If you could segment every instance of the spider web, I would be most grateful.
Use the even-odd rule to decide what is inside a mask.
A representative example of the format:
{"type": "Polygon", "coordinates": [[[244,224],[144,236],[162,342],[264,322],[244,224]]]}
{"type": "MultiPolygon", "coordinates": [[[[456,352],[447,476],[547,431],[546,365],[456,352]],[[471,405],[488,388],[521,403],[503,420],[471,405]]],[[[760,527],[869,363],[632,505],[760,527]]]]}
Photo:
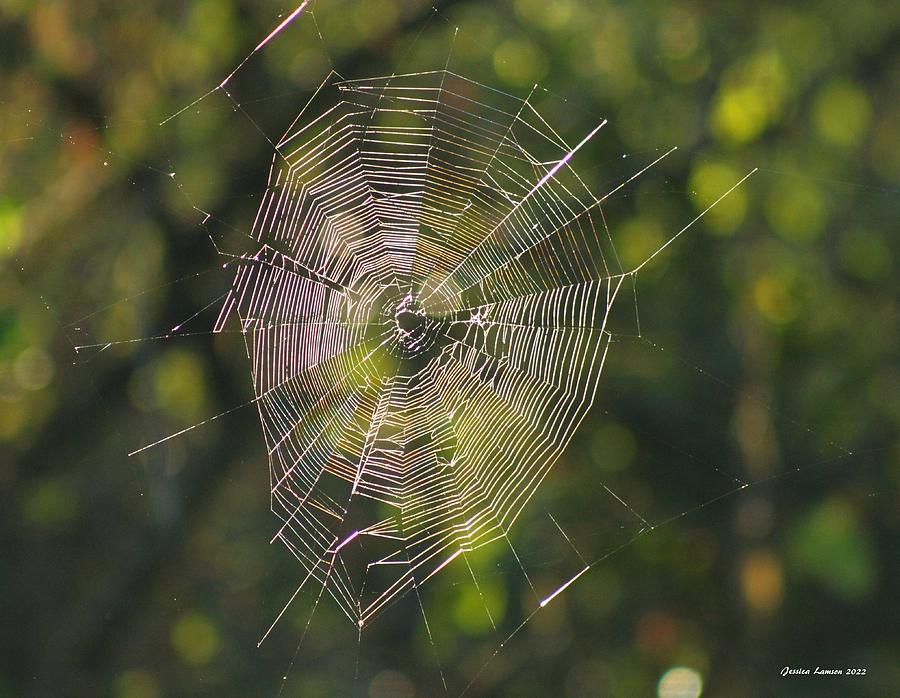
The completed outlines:
{"type": "MultiPolygon", "coordinates": [[[[235,320],[244,339],[270,470],[271,508],[280,521],[272,540],[280,540],[304,569],[299,585],[263,639],[307,584],[327,593],[360,629],[407,592],[415,591],[457,559],[506,536],[591,407],[611,340],[606,321],[624,283],[642,268],[622,269],[601,204],[676,150],[669,149],[597,197],[569,162],[607,123],[603,121],[572,147],[542,117],[528,97],[521,99],[444,69],[347,81],[332,71],[286,132],[276,141],[267,183],[244,252],[230,255],[235,272],[213,330],[220,333],[235,320]]],[[[537,598],[541,608],[591,567],[582,557],[583,567],[568,581],[537,598]]],[[[647,529],[651,525],[610,489],[605,489],[647,529]]]]}
{"type": "MultiPolygon", "coordinates": [[[[257,408],[269,464],[271,509],[279,521],[271,541],[279,540],[302,567],[296,588],[261,638],[263,642],[303,590],[312,589],[314,612],[325,593],[360,631],[404,595],[415,594],[430,640],[431,631],[420,594],[424,584],[455,564],[481,589],[469,556],[489,544],[507,546],[535,597],[535,608],[494,653],[536,614],[601,560],[588,561],[550,513],[555,531],[576,554],[577,570],[547,589],[532,580],[508,533],[593,405],[613,333],[606,327],[615,302],[644,266],[756,171],[749,172],[635,268],[622,268],[603,205],[677,149],[662,151],[599,193],[592,192],[573,165],[579,151],[603,130],[604,120],[573,145],[547,122],[533,103],[538,86],[522,99],[445,69],[350,80],[332,70],[281,138],[267,140],[273,151],[265,189],[241,252],[226,251],[210,236],[233,275],[228,292],[160,337],[181,336],[185,325],[214,304],[221,306],[212,330],[219,334],[235,324],[245,343],[254,399],[132,451],[137,454],[253,403],[257,408]]],[[[162,122],[167,123],[215,92],[222,92],[254,127],[263,131],[229,90],[241,67],[304,11],[305,2],[289,15],[215,88],[162,122]]],[[[604,483],[603,488],[638,524],[637,536],[657,528],[604,483]]],[[[78,346],[102,350],[118,342],[78,346]]],[[[219,221],[203,211],[207,228],[219,221]]]]}
{"type": "Polygon", "coordinates": [[[604,322],[622,283],[598,204],[575,175],[566,183],[558,176],[574,151],[543,123],[530,105],[445,71],[430,73],[337,83],[339,101],[310,119],[309,108],[277,144],[267,189],[251,234],[260,248],[242,256],[215,329],[236,314],[244,333],[270,465],[273,510],[282,522],[276,534],[302,565],[308,580],[323,585],[349,618],[362,627],[397,597],[422,584],[461,555],[504,536],[592,404],[609,341],[604,322]],[[535,153],[542,147],[561,151],[555,165],[535,153]]]}

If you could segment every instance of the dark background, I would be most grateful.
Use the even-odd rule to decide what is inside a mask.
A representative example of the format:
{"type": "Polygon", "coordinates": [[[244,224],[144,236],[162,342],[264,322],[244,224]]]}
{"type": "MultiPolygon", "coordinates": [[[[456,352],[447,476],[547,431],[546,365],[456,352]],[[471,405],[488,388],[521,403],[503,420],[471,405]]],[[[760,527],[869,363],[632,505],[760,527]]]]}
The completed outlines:
{"type": "Polygon", "coordinates": [[[611,123],[572,164],[599,194],[638,161],[674,144],[680,152],[605,209],[625,266],[639,262],[754,166],[760,171],[638,275],[639,338],[630,295],[616,314],[617,332],[593,411],[511,533],[529,576],[551,589],[580,568],[546,514],[551,513],[594,568],[517,630],[537,604],[508,549],[491,545],[474,562],[498,629],[491,628],[468,579],[452,566],[422,590],[431,643],[415,598],[401,600],[360,637],[325,596],[296,655],[315,597],[299,598],[260,650],[255,645],[299,581],[300,570],[285,549],[267,544],[276,522],[269,512],[265,452],[254,409],[246,408],[132,458],[127,452],[252,398],[243,344],[235,334],[210,335],[215,305],[183,327],[197,335],[75,351],[75,346],[159,335],[204,308],[230,284],[194,206],[239,230],[251,221],[272,151],[256,127],[218,91],[161,128],[158,123],[217,84],[293,6],[261,1],[211,0],[191,3],[0,0],[0,628],[0,695],[108,695],[135,698],[175,695],[411,696],[451,694],[530,696],[693,696],[697,677],[714,696],[900,695],[898,574],[900,374],[898,369],[896,265],[900,214],[900,4],[888,2],[590,2],[586,0],[464,2],[322,1],[246,64],[228,88],[265,134],[281,134],[332,65],[345,77],[371,77],[414,66],[443,67],[452,46],[451,70],[524,97],[535,80],[550,90],[541,113],[572,143],[606,116],[611,123]],[[866,668],[865,678],[780,677],[784,667],[866,668]],[[603,488],[607,486],[657,529],[640,534],[640,522],[603,488]]]}

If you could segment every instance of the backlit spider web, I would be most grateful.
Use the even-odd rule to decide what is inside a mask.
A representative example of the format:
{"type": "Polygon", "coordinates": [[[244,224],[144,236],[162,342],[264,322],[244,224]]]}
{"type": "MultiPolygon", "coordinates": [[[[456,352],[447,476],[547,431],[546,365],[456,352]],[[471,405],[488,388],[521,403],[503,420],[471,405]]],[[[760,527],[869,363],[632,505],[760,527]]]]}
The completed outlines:
{"type": "Polygon", "coordinates": [[[270,468],[271,506],[280,521],[276,534],[305,570],[295,596],[308,584],[327,592],[348,617],[361,628],[390,604],[472,550],[504,538],[592,405],[609,343],[606,319],[627,274],[619,265],[598,199],[570,167],[569,160],[602,127],[602,123],[572,148],[541,117],[531,103],[443,70],[353,81],[329,77],[275,147],[268,183],[251,232],[251,248],[237,259],[235,275],[215,327],[217,332],[236,317],[244,335],[270,468]]]}

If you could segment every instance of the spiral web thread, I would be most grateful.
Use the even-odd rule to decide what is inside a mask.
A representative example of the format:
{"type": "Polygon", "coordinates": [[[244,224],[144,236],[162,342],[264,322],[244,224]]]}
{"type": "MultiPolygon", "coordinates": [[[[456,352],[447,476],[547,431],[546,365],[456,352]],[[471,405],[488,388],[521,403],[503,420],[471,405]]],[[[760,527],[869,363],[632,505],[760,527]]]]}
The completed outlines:
{"type": "Polygon", "coordinates": [[[242,255],[215,328],[218,332],[235,316],[244,334],[270,467],[272,509],[281,522],[276,535],[306,570],[294,597],[309,583],[329,592],[343,612],[360,628],[402,595],[418,587],[460,556],[504,537],[592,405],[609,343],[606,319],[628,273],[620,268],[601,207],[602,201],[669,153],[665,153],[598,199],[570,167],[569,160],[604,124],[571,148],[529,103],[443,70],[353,81],[330,77],[276,145],[268,183],[252,229],[253,249],[242,255]]]}

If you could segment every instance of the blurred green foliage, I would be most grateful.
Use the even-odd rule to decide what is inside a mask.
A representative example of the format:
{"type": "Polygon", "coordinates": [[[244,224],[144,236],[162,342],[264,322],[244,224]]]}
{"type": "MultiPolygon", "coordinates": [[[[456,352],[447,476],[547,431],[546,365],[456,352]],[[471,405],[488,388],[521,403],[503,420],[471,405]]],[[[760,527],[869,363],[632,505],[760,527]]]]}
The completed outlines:
{"type": "Polygon", "coordinates": [[[873,0],[741,3],[565,0],[512,0],[427,3],[414,0],[323,0],[250,61],[230,87],[255,124],[217,92],[161,127],[160,122],[216,85],[292,6],[247,0],[102,4],[93,0],[0,0],[0,485],[3,491],[3,581],[0,695],[267,695],[378,696],[442,693],[439,666],[454,696],[472,680],[472,695],[671,696],[708,695],[898,695],[900,687],[897,587],[900,393],[896,267],[900,247],[900,5],[873,0]],[[105,345],[112,340],[159,336],[207,306],[227,284],[197,208],[238,229],[252,219],[272,150],[263,135],[283,131],[331,66],[349,78],[443,66],[449,57],[451,70],[524,97],[536,81],[546,88],[540,113],[571,142],[608,117],[597,147],[573,163],[598,193],[661,148],[679,145],[679,158],[608,204],[607,215],[624,265],[636,265],[754,166],[760,170],[649,267],[621,308],[597,406],[511,535],[520,560],[501,542],[466,557],[481,585],[456,565],[421,590],[428,631],[415,597],[402,600],[360,638],[326,598],[302,595],[260,650],[255,644],[298,583],[299,568],[285,550],[266,544],[271,530],[265,452],[251,408],[129,459],[126,452],[248,400],[247,363],[239,336],[208,334],[215,306],[184,327],[190,338],[105,345]],[[545,514],[549,510],[594,568],[517,631],[536,603],[519,563],[540,592],[556,588],[584,566],[545,514]],[[806,681],[780,678],[782,666],[867,666],[865,678],[806,681]],[[642,535],[636,514],[661,527],[642,535]],[[756,484],[720,500],[741,481],[756,484]]]}

